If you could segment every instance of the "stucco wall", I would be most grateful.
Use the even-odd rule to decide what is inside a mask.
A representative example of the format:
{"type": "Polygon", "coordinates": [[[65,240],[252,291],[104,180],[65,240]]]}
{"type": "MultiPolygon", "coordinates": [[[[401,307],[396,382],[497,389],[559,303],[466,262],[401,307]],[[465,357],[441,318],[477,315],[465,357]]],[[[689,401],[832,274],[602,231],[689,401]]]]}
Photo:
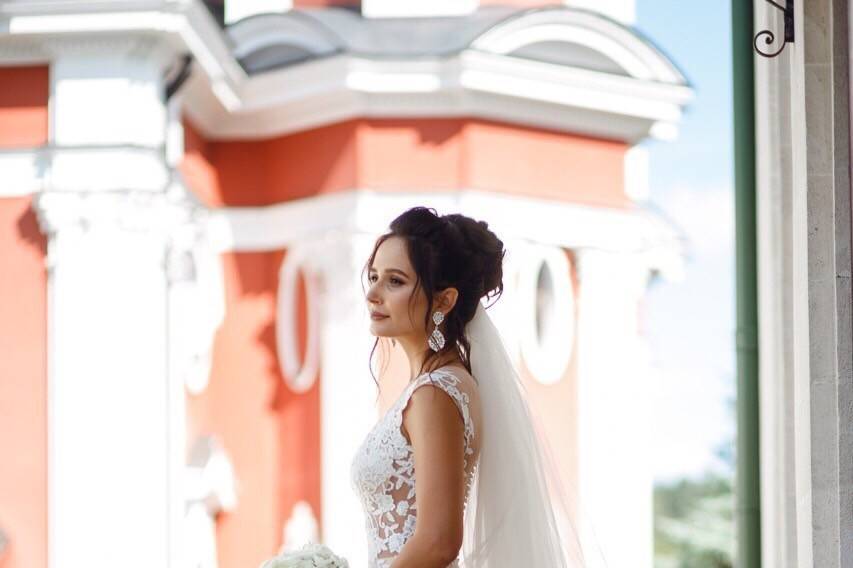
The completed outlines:
{"type": "MultiPolygon", "coordinates": [[[[3,465],[0,469],[0,527],[11,540],[5,558],[0,560],[1,568],[41,568],[47,566],[47,374],[46,274],[45,267],[46,239],[41,233],[31,206],[32,196],[0,198],[0,340],[0,446],[3,465]]],[[[48,70],[46,66],[0,68],[0,85],[12,85],[16,88],[0,88],[0,150],[32,148],[44,145],[47,139],[48,70]]]]}

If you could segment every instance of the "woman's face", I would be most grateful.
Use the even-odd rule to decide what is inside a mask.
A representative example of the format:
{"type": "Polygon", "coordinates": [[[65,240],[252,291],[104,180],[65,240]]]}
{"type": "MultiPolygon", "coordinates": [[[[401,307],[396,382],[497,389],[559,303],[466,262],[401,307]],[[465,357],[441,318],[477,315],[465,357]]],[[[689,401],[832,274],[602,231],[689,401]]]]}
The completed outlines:
{"type": "Polygon", "coordinates": [[[410,262],[404,239],[397,237],[390,237],[380,244],[376,251],[372,265],[368,267],[368,281],[369,285],[366,296],[367,306],[371,314],[370,330],[375,336],[396,338],[409,337],[413,340],[426,344],[427,331],[424,323],[427,309],[426,295],[419,287],[414,297],[416,274],[410,262]]]}

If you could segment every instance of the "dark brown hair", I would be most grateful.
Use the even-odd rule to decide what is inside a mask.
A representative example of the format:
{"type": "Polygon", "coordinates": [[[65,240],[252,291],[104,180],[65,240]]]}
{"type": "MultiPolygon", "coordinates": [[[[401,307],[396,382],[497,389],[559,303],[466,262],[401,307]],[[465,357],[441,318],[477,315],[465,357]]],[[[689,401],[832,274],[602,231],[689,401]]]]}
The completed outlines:
{"type": "MultiPolygon", "coordinates": [[[[399,237],[405,241],[410,262],[416,273],[415,287],[410,298],[410,307],[420,289],[425,293],[427,301],[426,328],[430,330],[434,294],[451,286],[458,290],[457,301],[440,326],[445,342],[444,348],[437,352],[430,351],[423,363],[420,372],[433,360],[454,349],[470,374],[470,344],[464,332],[466,324],[471,320],[482,297],[498,299],[503,291],[503,260],[505,253],[503,242],[488,228],[488,224],[460,214],[438,215],[434,208],[414,207],[404,212],[391,222],[389,231],[379,237],[364,267],[363,277],[372,265],[379,246],[388,238],[399,237]]],[[[371,362],[379,340],[378,336],[369,357],[371,362]]]]}

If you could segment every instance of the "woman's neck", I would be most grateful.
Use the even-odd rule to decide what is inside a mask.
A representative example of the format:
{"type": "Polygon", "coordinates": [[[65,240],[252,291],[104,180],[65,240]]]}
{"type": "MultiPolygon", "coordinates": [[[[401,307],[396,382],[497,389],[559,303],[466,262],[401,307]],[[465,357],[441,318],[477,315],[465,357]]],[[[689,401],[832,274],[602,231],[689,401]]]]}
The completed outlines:
{"type": "Polygon", "coordinates": [[[412,380],[427,370],[431,370],[448,365],[456,364],[464,368],[464,366],[458,354],[453,350],[443,353],[436,359],[429,361],[429,368],[424,369],[424,365],[427,361],[427,358],[433,353],[429,348],[421,347],[426,345],[427,341],[423,338],[398,337],[397,339],[406,355],[410,365],[410,380],[412,380]]]}
{"type": "MultiPolygon", "coordinates": [[[[447,354],[443,354],[440,358],[430,361],[428,365],[424,368],[423,372],[426,372],[449,366],[456,366],[464,368],[464,365],[456,352],[452,352],[447,354]]],[[[412,372],[411,376],[414,378],[421,372],[420,370],[424,365],[419,365],[417,369],[412,372]]]]}

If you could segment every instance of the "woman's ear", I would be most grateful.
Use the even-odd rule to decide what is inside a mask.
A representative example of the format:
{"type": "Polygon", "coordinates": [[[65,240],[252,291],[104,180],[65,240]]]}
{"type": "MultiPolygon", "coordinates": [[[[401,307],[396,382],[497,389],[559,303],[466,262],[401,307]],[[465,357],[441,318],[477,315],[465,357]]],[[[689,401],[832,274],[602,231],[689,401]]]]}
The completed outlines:
{"type": "Polygon", "coordinates": [[[448,287],[437,294],[437,299],[433,302],[436,308],[446,315],[448,313],[453,309],[458,298],[458,290],[453,287],[448,287]]]}

